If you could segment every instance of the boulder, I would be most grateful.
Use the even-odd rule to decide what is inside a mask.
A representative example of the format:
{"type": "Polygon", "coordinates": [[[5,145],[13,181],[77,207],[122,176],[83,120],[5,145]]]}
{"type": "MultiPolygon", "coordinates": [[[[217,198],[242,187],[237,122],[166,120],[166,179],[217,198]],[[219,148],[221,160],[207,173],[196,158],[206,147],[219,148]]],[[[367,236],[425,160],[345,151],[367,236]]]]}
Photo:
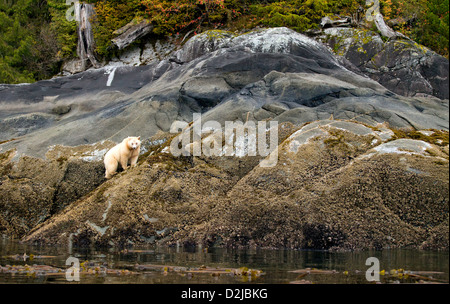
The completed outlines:
{"type": "MultiPolygon", "coordinates": [[[[85,146],[80,146],[76,148],[53,147],[48,153],[48,159],[44,159],[25,156],[20,158],[17,162],[13,163],[6,162],[2,163],[3,171],[0,176],[0,231],[11,237],[21,237],[35,227],[59,212],[70,204],[99,186],[104,180],[104,169],[102,158],[108,147],[112,147],[111,142],[85,146]],[[91,156],[101,154],[96,158],[91,156]]],[[[11,150],[0,155],[3,159],[8,155],[10,160],[17,151],[11,150]]]]}
{"type": "Polygon", "coordinates": [[[63,73],[72,74],[74,74],[82,72],[86,70],[84,60],[80,59],[71,59],[71,60],[64,62],[62,67],[63,73]]]}
{"type": "Polygon", "coordinates": [[[370,31],[346,28],[330,28],[325,30],[322,39],[337,55],[342,56],[350,62],[355,72],[359,71],[373,79],[388,89],[402,96],[433,96],[443,99],[449,99],[449,87],[448,82],[449,72],[449,63],[447,59],[424,47],[408,39],[400,38],[384,42],[378,34],[370,31]]]}
{"type": "Polygon", "coordinates": [[[425,135],[420,139],[402,138],[384,125],[373,127],[351,121],[335,120],[322,120],[306,124],[301,128],[292,128],[293,124],[285,123],[278,126],[280,130],[288,130],[278,147],[277,165],[269,168],[263,167],[252,157],[174,157],[166,151],[170,141],[155,146],[150,155],[142,156],[137,167],[127,172],[122,172],[27,234],[22,241],[34,243],[67,244],[74,246],[89,245],[124,246],[146,244],[168,244],[236,247],[292,248],[334,250],[352,250],[412,247],[448,249],[448,198],[448,147],[448,133],[437,132],[447,137],[447,142],[436,146],[430,136],[425,135]]]}

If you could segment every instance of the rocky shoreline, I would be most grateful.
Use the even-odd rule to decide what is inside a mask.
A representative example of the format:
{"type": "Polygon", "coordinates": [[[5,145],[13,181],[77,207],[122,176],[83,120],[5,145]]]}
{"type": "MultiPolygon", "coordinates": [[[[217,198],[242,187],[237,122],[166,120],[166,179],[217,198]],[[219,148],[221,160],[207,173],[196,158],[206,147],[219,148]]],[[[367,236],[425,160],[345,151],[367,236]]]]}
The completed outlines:
{"type": "Polygon", "coordinates": [[[163,59],[143,66],[94,69],[82,73],[26,85],[0,85],[0,233],[32,243],[67,244],[74,246],[128,246],[153,243],[186,245],[343,250],[398,248],[449,249],[449,215],[448,84],[448,61],[411,42],[354,39],[364,36],[357,33],[349,40],[341,33],[329,33],[321,39],[341,56],[337,56],[322,42],[284,28],[258,30],[239,36],[219,31],[207,32],[190,39],[182,48],[163,59]],[[168,133],[173,120],[191,122],[193,113],[202,113],[202,121],[276,121],[278,125],[278,158],[275,167],[264,168],[259,165],[262,157],[215,157],[197,156],[175,157],[166,151],[175,134],[168,133]],[[144,139],[138,166],[109,180],[104,179],[103,154],[124,137],[134,135],[144,139]],[[394,61],[386,61],[386,53],[399,55],[394,61]],[[402,85],[393,83],[400,77],[402,85]]]}

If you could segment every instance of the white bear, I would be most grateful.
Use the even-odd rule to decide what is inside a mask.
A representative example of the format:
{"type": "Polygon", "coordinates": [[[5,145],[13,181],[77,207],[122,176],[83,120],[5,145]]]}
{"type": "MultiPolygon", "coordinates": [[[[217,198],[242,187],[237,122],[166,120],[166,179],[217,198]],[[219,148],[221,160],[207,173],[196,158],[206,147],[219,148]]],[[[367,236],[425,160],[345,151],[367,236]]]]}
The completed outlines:
{"type": "Polygon", "coordinates": [[[105,176],[108,180],[116,173],[119,163],[124,170],[127,170],[129,161],[132,168],[133,167],[136,166],[137,160],[139,155],[141,142],[140,137],[128,137],[108,151],[105,155],[104,160],[105,170],[106,168],[105,176]]]}

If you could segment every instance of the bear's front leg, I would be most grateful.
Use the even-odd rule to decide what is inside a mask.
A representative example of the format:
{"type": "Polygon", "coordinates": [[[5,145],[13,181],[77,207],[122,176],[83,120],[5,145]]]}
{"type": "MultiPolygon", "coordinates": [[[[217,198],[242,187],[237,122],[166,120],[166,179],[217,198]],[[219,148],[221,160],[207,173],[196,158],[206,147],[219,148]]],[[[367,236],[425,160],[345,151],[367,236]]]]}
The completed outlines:
{"type": "Polygon", "coordinates": [[[133,157],[130,159],[130,167],[135,167],[137,163],[138,157],[138,155],[133,157]]]}
{"type": "Polygon", "coordinates": [[[124,171],[128,169],[128,160],[121,160],[121,167],[122,167],[124,171]]]}

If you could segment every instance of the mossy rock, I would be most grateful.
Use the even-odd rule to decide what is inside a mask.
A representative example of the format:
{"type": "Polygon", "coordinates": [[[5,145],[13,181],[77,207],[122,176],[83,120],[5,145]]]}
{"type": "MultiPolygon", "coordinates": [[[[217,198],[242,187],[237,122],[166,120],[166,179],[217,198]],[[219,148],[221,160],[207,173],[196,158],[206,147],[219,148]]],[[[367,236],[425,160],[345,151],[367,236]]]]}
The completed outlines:
{"type": "MultiPolygon", "coordinates": [[[[29,242],[60,243],[78,245],[130,246],[149,243],[236,247],[295,248],[331,250],[351,250],[412,247],[417,248],[448,248],[448,205],[448,155],[443,147],[422,139],[400,138],[399,131],[391,130],[384,124],[374,127],[351,121],[325,120],[306,124],[300,128],[291,128],[283,137],[278,148],[278,163],[273,167],[265,169],[249,158],[229,157],[225,163],[222,159],[203,157],[174,157],[165,152],[171,140],[162,143],[141,159],[137,167],[119,174],[31,231],[23,240],[29,242]],[[416,148],[404,150],[402,144],[405,140],[416,148]],[[248,166],[242,171],[229,169],[233,166],[248,166]]],[[[437,137],[446,136],[437,132],[437,137]]]]}

